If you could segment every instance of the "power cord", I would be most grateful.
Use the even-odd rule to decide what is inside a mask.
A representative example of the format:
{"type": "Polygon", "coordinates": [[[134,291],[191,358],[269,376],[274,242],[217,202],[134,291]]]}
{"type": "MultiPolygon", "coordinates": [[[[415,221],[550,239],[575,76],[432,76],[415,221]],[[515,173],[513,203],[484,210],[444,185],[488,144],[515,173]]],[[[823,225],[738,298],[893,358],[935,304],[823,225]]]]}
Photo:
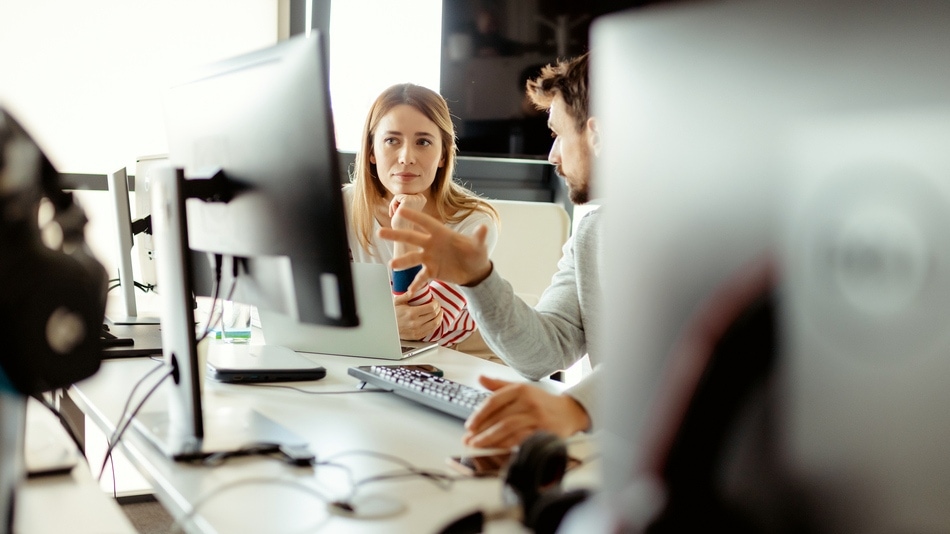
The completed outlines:
{"type": "Polygon", "coordinates": [[[149,371],[133,388],[132,392],[127,400],[127,407],[131,402],[132,396],[140,384],[153,372],[164,367],[167,371],[147,392],[123,424],[120,418],[110,439],[99,473],[97,477],[97,481],[101,480],[106,464],[111,458],[112,452],[134,419],[145,403],[163,382],[174,374],[174,369],[164,364],[149,371]]]}
{"type": "MultiPolygon", "coordinates": [[[[316,489],[295,480],[283,478],[267,477],[254,477],[237,480],[220,486],[213,491],[199,498],[193,502],[189,511],[176,519],[167,532],[171,534],[177,532],[183,532],[183,526],[185,522],[190,521],[207,502],[233,489],[249,485],[266,484],[284,485],[301,490],[316,497],[323,504],[330,504],[330,499],[316,489]]],[[[319,524],[305,530],[310,533],[318,530],[323,524],[319,524]]],[[[329,516],[324,522],[329,521],[329,516]]]]}
{"type": "Polygon", "coordinates": [[[217,305],[222,275],[223,255],[219,254],[214,254],[214,259],[215,265],[214,269],[215,275],[214,288],[212,292],[212,297],[211,308],[208,315],[208,320],[202,334],[198,338],[195,342],[200,342],[207,337],[214,325],[217,321],[214,316],[217,305]]]}
{"type": "Polygon", "coordinates": [[[339,468],[344,470],[350,480],[351,488],[349,495],[345,498],[333,502],[332,504],[342,509],[353,508],[352,503],[360,487],[375,482],[391,480],[402,478],[419,477],[428,480],[444,491],[449,490],[456,481],[467,479],[463,476],[448,475],[443,472],[418,468],[407,461],[394,455],[368,450],[357,449],[336,454],[316,463],[316,466],[330,466],[339,468]],[[370,456],[399,465],[402,470],[378,474],[359,480],[355,480],[349,467],[334,460],[343,457],[352,455],[370,456]]]}
{"type": "Polygon", "coordinates": [[[218,305],[220,295],[219,294],[222,277],[223,257],[221,254],[215,254],[215,279],[213,292],[211,306],[208,316],[208,320],[202,334],[196,341],[199,342],[206,338],[210,333],[214,326],[220,323],[223,333],[225,329],[223,320],[224,316],[224,301],[230,301],[236,289],[238,280],[239,270],[239,263],[236,258],[232,257],[232,283],[226,298],[221,301],[221,310],[218,314],[217,320],[214,318],[218,305]]]}
{"type": "MultiPolygon", "coordinates": [[[[157,286],[153,284],[146,284],[133,280],[134,287],[146,293],[151,292],[157,292],[156,290],[157,286]]],[[[111,285],[107,288],[107,292],[112,290],[121,286],[120,279],[118,278],[114,278],[107,280],[111,285]],[[111,284],[114,282],[120,282],[118,283],[111,284]]]]}
{"type": "Polygon", "coordinates": [[[261,387],[283,389],[291,390],[310,395],[338,395],[345,394],[368,393],[391,393],[391,391],[380,389],[360,389],[340,391],[312,391],[293,386],[279,384],[263,383],[236,383],[232,385],[255,387],[261,387]]]}
{"type": "MultiPolygon", "coordinates": [[[[448,490],[457,480],[472,480],[468,477],[447,475],[443,472],[433,471],[419,468],[404,459],[389,454],[366,450],[354,450],[338,453],[313,465],[339,468],[345,472],[351,486],[347,496],[341,499],[331,499],[320,491],[297,480],[271,477],[255,477],[238,480],[223,485],[196,500],[187,513],[176,520],[169,530],[169,534],[182,531],[185,522],[191,520],[207,502],[229,491],[243,486],[259,484],[279,484],[302,490],[317,497],[321,503],[347,515],[356,514],[349,517],[358,517],[359,506],[353,504],[359,489],[371,483],[410,477],[420,477],[428,480],[443,490],[448,490]],[[333,460],[352,455],[370,456],[399,465],[402,469],[398,471],[382,473],[359,480],[355,480],[350,467],[333,460]]],[[[246,453],[251,454],[262,453],[266,454],[274,450],[274,444],[259,444],[255,447],[248,447],[246,453]]],[[[324,522],[306,530],[308,532],[316,531],[333,516],[330,514],[324,522]]],[[[238,456],[248,454],[234,454],[238,456]]]]}

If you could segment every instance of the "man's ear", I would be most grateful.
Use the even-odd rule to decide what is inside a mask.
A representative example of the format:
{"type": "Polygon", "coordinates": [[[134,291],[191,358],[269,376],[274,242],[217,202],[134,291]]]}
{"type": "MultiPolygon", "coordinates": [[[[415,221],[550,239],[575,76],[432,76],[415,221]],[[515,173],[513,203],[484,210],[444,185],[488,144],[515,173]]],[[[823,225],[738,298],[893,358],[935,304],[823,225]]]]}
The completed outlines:
{"type": "Polygon", "coordinates": [[[600,147],[599,127],[598,123],[594,117],[590,117],[586,122],[585,127],[589,146],[595,155],[599,155],[600,147]]]}

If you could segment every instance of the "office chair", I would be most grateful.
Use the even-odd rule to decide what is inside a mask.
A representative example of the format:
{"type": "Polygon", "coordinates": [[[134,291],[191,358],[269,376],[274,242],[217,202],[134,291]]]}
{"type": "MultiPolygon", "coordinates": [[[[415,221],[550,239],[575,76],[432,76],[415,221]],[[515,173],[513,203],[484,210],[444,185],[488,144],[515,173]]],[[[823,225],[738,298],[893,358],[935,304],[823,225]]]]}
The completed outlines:
{"type": "Polygon", "coordinates": [[[532,306],[536,303],[556,272],[562,249],[570,234],[570,219],[564,207],[554,203],[502,200],[490,200],[491,205],[498,211],[501,221],[497,243],[490,258],[501,275],[512,284],[516,294],[532,306]]]}

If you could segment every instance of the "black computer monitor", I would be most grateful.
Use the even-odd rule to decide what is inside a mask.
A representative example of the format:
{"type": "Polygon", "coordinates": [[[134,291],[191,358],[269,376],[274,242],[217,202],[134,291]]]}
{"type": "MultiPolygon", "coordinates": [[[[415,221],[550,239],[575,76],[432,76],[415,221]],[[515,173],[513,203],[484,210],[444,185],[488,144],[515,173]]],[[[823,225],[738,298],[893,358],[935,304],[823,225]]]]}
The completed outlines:
{"type": "Polygon", "coordinates": [[[186,458],[261,441],[284,442],[282,430],[258,414],[225,414],[222,421],[202,411],[192,295],[213,295],[280,312],[302,322],[345,327],[358,325],[352,282],[342,194],[330,102],[326,58],[320,34],[296,37],[268,48],[207,66],[169,89],[165,103],[170,166],[151,171],[152,213],[162,311],[162,341],[165,360],[175,366],[176,386],[168,412],[140,415],[138,425],[174,458],[186,458]],[[257,437],[235,434],[241,428],[263,430],[257,437]],[[212,272],[218,256],[223,259],[220,279],[212,272]]]}

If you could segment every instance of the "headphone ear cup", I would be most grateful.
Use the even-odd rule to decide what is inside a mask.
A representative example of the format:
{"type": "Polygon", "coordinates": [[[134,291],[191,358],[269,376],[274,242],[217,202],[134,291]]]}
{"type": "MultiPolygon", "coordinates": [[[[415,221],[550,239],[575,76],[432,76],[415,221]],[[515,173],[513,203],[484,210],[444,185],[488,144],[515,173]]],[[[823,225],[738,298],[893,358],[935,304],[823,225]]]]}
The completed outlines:
{"type": "Polygon", "coordinates": [[[525,511],[524,524],[537,534],[555,533],[569,510],[589,497],[590,492],[585,489],[576,489],[564,492],[559,487],[540,495],[530,510],[525,511]]]}
{"type": "Polygon", "coordinates": [[[520,502],[527,519],[536,502],[543,493],[558,488],[566,470],[567,460],[567,450],[563,440],[551,433],[542,431],[531,435],[522,443],[508,467],[505,483],[506,489],[512,492],[520,502]]]}
{"type": "Polygon", "coordinates": [[[5,328],[5,347],[0,353],[0,365],[14,386],[22,393],[33,394],[64,387],[89,376],[98,370],[101,358],[100,331],[105,311],[108,275],[86,246],[83,231],[88,219],[71,194],[61,190],[59,174],[22,126],[0,107],[0,247],[0,322],[5,328]],[[39,204],[44,196],[52,203],[61,234],[60,242],[48,246],[42,239],[38,221],[39,204]]]}
{"type": "Polygon", "coordinates": [[[101,358],[99,334],[104,314],[104,303],[99,299],[98,285],[89,275],[87,268],[68,255],[48,249],[39,242],[29,246],[18,247],[15,254],[0,260],[0,270],[3,274],[3,280],[9,282],[0,299],[0,318],[13,334],[7,341],[0,362],[17,388],[23,393],[33,394],[65,387],[98,371],[101,358]]]}

